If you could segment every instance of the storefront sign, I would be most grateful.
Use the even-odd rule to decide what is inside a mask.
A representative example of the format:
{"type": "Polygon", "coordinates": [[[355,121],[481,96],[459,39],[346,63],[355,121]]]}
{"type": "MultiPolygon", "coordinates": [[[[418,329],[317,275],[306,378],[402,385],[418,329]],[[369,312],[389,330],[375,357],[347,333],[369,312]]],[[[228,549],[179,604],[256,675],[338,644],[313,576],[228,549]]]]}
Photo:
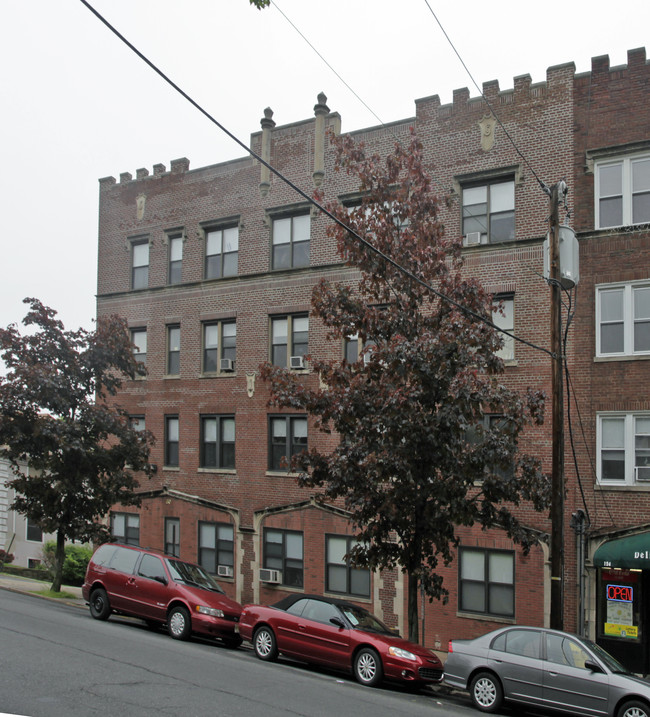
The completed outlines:
{"type": "Polygon", "coordinates": [[[638,627],[631,625],[624,625],[606,622],[604,626],[605,635],[610,636],[623,638],[638,639],[638,627]]]}
{"type": "Polygon", "coordinates": [[[633,588],[628,585],[615,585],[609,584],[607,587],[607,600],[623,602],[633,602],[633,588]]]}

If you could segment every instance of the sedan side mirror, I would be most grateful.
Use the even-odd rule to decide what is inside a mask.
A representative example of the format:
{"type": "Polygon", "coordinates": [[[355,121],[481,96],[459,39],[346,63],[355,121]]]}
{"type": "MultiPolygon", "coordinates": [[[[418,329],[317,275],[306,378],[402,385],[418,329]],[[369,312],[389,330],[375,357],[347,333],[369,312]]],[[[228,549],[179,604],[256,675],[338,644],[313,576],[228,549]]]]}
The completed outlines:
{"type": "Polygon", "coordinates": [[[164,585],[167,585],[168,583],[167,578],[164,576],[154,576],[153,579],[159,582],[164,585]]]}
{"type": "Polygon", "coordinates": [[[345,624],[340,618],[336,617],[331,617],[329,621],[330,621],[330,623],[342,629],[345,629],[345,624]]]}
{"type": "Polygon", "coordinates": [[[600,665],[594,661],[590,660],[586,660],[584,664],[585,668],[595,673],[604,673],[604,671],[600,665]]]}

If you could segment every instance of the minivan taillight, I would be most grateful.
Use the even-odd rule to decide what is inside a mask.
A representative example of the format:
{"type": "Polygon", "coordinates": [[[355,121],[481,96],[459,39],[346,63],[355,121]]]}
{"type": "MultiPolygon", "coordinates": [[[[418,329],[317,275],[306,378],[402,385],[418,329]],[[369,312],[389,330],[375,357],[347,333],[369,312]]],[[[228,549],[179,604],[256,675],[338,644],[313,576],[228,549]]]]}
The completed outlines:
{"type": "Polygon", "coordinates": [[[453,651],[453,641],[451,640],[449,640],[448,645],[448,654],[451,654],[453,651]]]}

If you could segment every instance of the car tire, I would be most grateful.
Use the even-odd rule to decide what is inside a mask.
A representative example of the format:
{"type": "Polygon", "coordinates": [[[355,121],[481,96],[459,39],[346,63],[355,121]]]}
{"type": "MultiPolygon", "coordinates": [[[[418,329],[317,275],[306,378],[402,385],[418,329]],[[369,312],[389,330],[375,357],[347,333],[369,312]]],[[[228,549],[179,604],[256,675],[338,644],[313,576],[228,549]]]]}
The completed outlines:
{"type": "Polygon", "coordinates": [[[191,620],[189,612],[185,607],[177,606],[172,609],[168,614],[167,625],[169,635],[174,639],[181,640],[187,640],[191,633],[191,620]]]}
{"type": "Polygon", "coordinates": [[[470,689],[470,696],[475,707],[482,712],[490,713],[498,710],[503,702],[503,690],[500,682],[496,676],[490,672],[480,672],[474,676],[471,682],[470,689]]]}
{"type": "Polygon", "coordinates": [[[381,660],[377,652],[371,648],[363,648],[354,656],[354,674],[357,681],[364,686],[375,686],[379,684],[383,677],[383,670],[381,660]]]}
{"type": "Polygon", "coordinates": [[[638,700],[630,700],[623,703],[617,713],[617,717],[650,717],[650,709],[647,704],[638,700]]]}
{"type": "Polygon", "coordinates": [[[241,637],[230,637],[226,638],[222,638],[224,644],[226,648],[233,649],[240,647],[243,641],[241,637]]]}
{"type": "Polygon", "coordinates": [[[95,619],[100,620],[107,620],[112,611],[106,591],[102,588],[95,588],[90,595],[89,604],[91,616],[95,619]]]}
{"type": "Polygon", "coordinates": [[[278,655],[278,651],[276,639],[273,630],[267,626],[261,626],[255,631],[253,639],[253,648],[256,655],[259,659],[266,661],[274,661],[278,655]]]}

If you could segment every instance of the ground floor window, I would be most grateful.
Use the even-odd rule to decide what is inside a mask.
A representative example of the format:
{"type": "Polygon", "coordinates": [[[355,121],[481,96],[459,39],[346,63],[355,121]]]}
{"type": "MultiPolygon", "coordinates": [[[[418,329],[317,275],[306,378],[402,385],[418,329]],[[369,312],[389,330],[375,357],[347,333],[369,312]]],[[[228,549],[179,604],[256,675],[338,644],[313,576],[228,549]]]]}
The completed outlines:
{"type": "Polygon", "coordinates": [[[264,568],[281,571],[281,585],[299,588],[303,587],[303,534],[299,532],[273,529],[264,529],[264,568]]]}
{"type": "Polygon", "coordinates": [[[232,577],[234,572],[234,530],[231,524],[223,523],[199,522],[199,531],[198,562],[208,573],[225,577],[232,577]]]}
{"type": "Polygon", "coordinates": [[[514,552],[510,551],[475,548],[461,548],[459,552],[460,575],[459,582],[459,611],[506,617],[514,617],[515,611],[514,601],[515,597],[514,586],[514,552]]]}
{"type": "Polygon", "coordinates": [[[180,557],[180,518],[165,518],[165,553],[175,557],[180,557]]]}
{"type": "Polygon", "coordinates": [[[111,532],[112,536],[115,541],[133,545],[139,545],[140,518],[139,514],[123,513],[117,512],[111,514],[111,532]]]}
{"type": "Polygon", "coordinates": [[[352,564],[348,556],[352,547],[356,544],[356,540],[350,536],[328,535],[326,539],[326,591],[364,597],[370,597],[370,569],[357,567],[352,564]]]}

